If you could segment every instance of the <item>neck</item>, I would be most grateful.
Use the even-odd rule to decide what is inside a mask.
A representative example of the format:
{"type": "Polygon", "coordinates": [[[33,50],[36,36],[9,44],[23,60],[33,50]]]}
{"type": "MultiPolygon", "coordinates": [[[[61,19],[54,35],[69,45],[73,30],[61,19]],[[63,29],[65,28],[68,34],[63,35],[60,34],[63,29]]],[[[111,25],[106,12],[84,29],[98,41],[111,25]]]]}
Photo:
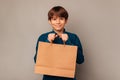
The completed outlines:
{"type": "Polygon", "coordinates": [[[62,33],[63,35],[64,29],[63,29],[59,31],[54,30],[60,37],[62,33]]]}

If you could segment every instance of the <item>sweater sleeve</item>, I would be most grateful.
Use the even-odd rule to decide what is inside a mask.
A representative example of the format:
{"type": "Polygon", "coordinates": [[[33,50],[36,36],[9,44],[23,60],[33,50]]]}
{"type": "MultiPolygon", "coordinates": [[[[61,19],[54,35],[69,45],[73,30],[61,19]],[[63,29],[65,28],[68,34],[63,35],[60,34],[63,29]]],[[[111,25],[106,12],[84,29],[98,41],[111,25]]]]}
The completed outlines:
{"type": "Polygon", "coordinates": [[[76,61],[78,64],[82,64],[84,62],[84,58],[82,46],[80,41],[77,35],[75,35],[75,43],[74,41],[75,45],[79,46],[78,47],[77,52],[77,59],[76,61]]]}

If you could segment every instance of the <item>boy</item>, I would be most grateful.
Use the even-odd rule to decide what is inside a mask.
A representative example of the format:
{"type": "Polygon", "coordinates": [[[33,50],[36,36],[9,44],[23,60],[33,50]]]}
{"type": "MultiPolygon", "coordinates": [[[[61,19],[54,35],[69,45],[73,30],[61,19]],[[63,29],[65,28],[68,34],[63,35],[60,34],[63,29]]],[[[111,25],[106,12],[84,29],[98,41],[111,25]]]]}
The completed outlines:
{"type": "MultiPolygon", "coordinates": [[[[59,6],[56,6],[52,8],[48,13],[48,21],[52,27],[53,29],[52,31],[42,34],[38,39],[36,47],[36,53],[34,59],[35,63],[36,61],[36,59],[38,47],[38,42],[40,41],[47,42],[51,42],[59,44],[63,44],[65,41],[65,44],[70,45],[74,45],[78,46],[77,57],[76,63],[77,62],[79,64],[83,63],[84,62],[84,58],[82,48],[82,46],[79,39],[76,34],[68,32],[64,29],[66,22],[67,24],[68,17],[68,13],[63,7],[59,6]]],[[[58,77],[57,76],[44,75],[43,78],[43,80],[77,80],[74,78],[58,77]]]]}

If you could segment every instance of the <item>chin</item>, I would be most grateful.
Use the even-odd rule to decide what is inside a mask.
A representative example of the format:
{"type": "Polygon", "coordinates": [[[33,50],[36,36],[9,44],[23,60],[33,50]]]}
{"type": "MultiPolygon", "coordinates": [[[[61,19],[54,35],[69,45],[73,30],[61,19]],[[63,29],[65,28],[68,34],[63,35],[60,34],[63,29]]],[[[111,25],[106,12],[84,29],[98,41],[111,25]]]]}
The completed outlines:
{"type": "Polygon", "coordinates": [[[62,31],[62,29],[54,29],[57,31],[62,31]]]}
{"type": "Polygon", "coordinates": [[[60,28],[55,29],[58,31],[59,31],[63,30],[60,28]]]}

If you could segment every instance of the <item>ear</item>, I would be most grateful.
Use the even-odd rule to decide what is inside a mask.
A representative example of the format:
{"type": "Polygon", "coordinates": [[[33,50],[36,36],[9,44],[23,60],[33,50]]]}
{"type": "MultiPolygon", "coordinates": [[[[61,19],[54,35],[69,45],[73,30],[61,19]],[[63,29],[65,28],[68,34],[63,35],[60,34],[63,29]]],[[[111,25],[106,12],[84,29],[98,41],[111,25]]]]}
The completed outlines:
{"type": "Polygon", "coordinates": [[[49,24],[51,24],[51,22],[52,21],[48,20],[49,24]]]}
{"type": "Polygon", "coordinates": [[[67,23],[68,19],[65,21],[65,25],[67,23]]]}

